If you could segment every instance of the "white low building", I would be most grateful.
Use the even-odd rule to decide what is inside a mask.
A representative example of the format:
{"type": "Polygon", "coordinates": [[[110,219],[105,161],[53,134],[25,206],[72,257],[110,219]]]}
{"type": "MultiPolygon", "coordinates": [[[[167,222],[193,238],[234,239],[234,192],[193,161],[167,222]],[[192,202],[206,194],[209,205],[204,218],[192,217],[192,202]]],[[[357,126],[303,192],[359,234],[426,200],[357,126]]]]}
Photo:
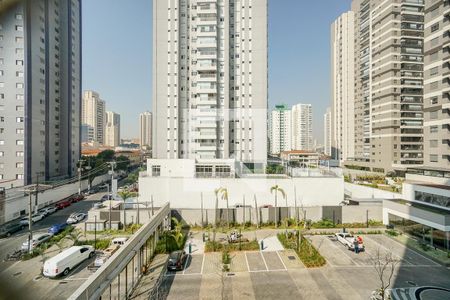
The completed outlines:
{"type": "MultiPolygon", "coordinates": [[[[344,182],[342,177],[333,176],[328,173],[324,175],[318,172],[311,176],[305,177],[290,177],[283,175],[235,175],[237,167],[232,160],[197,161],[193,160],[149,159],[147,163],[147,171],[140,174],[139,185],[140,201],[154,201],[155,208],[169,201],[172,208],[215,208],[215,190],[221,187],[228,189],[229,207],[239,206],[244,204],[254,207],[256,198],[258,206],[274,205],[274,194],[270,191],[272,187],[277,185],[283,189],[287,196],[285,200],[278,192],[278,206],[295,206],[295,197],[298,206],[337,206],[344,200],[344,182]]],[[[223,208],[227,205],[225,201],[219,200],[219,208],[223,208]]]]}

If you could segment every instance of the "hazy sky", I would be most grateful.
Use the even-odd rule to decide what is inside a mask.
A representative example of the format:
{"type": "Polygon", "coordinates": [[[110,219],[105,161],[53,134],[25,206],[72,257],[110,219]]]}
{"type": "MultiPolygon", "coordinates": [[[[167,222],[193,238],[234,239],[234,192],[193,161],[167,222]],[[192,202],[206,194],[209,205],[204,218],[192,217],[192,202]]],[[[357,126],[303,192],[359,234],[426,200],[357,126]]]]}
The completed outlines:
{"type": "MultiPolygon", "coordinates": [[[[123,138],[138,137],[138,116],[140,112],[151,109],[151,58],[152,30],[152,0],[84,0],[83,5],[83,89],[97,90],[106,102],[107,109],[121,114],[121,134],[123,138]]],[[[285,103],[289,105],[300,103],[309,103],[313,104],[314,120],[314,135],[322,144],[323,134],[323,115],[330,102],[330,24],[338,16],[349,9],[351,0],[269,0],[269,110],[277,103],[285,103]]]]}

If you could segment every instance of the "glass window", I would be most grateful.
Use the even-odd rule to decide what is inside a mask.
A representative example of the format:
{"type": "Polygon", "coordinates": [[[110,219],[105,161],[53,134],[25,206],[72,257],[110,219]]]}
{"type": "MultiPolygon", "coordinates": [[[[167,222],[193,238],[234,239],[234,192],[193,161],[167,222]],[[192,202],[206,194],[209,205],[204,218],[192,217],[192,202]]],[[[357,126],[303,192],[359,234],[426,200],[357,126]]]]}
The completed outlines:
{"type": "Polygon", "coordinates": [[[438,162],[438,155],[434,154],[430,154],[430,162],[438,162]]]}
{"type": "Polygon", "coordinates": [[[161,166],[159,165],[156,165],[152,166],[152,176],[154,177],[158,177],[160,176],[161,166]]]}

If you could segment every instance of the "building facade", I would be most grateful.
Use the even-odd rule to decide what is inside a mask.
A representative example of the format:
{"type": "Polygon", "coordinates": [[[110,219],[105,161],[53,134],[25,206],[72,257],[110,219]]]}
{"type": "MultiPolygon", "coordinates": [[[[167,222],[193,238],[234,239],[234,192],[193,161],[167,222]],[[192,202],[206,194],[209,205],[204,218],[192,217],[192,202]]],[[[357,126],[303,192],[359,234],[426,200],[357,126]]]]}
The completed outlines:
{"type": "Polygon", "coordinates": [[[441,168],[450,169],[450,59],[450,35],[448,30],[450,21],[450,10],[448,1],[429,0],[425,2],[425,20],[424,59],[425,63],[424,68],[424,163],[427,167],[434,168],[441,168]]]}
{"type": "Polygon", "coordinates": [[[208,1],[186,0],[154,0],[153,5],[153,130],[153,157],[169,159],[234,159],[252,168],[264,168],[267,156],[267,1],[215,0],[208,1]]]}
{"type": "Polygon", "coordinates": [[[353,0],[352,9],[355,15],[355,81],[355,156],[356,162],[352,162],[373,171],[386,173],[393,170],[406,171],[406,167],[413,167],[423,164],[423,53],[424,31],[424,5],[422,0],[407,1],[353,0]]]}
{"type": "Polygon", "coordinates": [[[312,104],[297,104],[292,106],[291,119],[292,119],[291,130],[291,150],[313,150],[314,146],[312,130],[312,104]]]}
{"type": "Polygon", "coordinates": [[[324,115],[324,125],[323,123],[324,129],[324,154],[328,155],[328,156],[332,157],[333,152],[332,151],[332,117],[331,108],[327,108],[327,110],[325,114],[324,115]]]}
{"type": "Polygon", "coordinates": [[[140,132],[140,143],[141,147],[147,147],[152,145],[152,113],[147,111],[140,114],[139,118],[140,132]]]}
{"type": "Polygon", "coordinates": [[[105,137],[106,115],[105,101],[101,99],[98,93],[94,91],[84,91],[83,97],[82,114],[82,125],[87,125],[88,129],[88,142],[97,142],[101,144],[105,144],[105,137]]]}
{"type": "Polygon", "coordinates": [[[118,147],[121,141],[120,138],[120,115],[116,113],[111,111],[107,111],[105,115],[106,116],[106,120],[104,145],[107,146],[112,147],[118,147]]]}
{"type": "Polygon", "coordinates": [[[355,76],[355,72],[354,68],[355,64],[354,39],[355,23],[353,10],[341,15],[331,26],[331,48],[332,100],[332,143],[335,150],[334,159],[343,161],[355,158],[355,76]]]}
{"type": "Polygon", "coordinates": [[[292,149],[292,123],[291,110],[289,110],[287,106],[283,104],[284,105],[276,105],[274,110],[272,110],[270,117],[269,125],[270,139],[270,154],[277,155],[284,151],[288,151],[292,149]]]}
{"type": "Polygon", "coordinates": [[[0,3],[0,98],[0,186],[7,187],[52,180],[74,176],[76,172],[76,167],[80,154],[81,67],[81,1],[17,1],[0,3]]]}

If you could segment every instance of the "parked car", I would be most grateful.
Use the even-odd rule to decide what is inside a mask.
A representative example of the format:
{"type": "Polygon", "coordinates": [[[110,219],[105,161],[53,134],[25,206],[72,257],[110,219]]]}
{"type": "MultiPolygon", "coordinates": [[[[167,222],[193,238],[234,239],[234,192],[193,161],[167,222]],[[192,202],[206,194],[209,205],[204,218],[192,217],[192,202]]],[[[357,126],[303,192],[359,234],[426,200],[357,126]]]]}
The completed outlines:
{"type": "Polygon", "coordinates": [[[58,209],[62,209],[71,205],[71,202],[66,200],[62,201],[61,201],[56,204],[56,208],[58,209]]]}
{"type": "Polygon", "coordinates": [[[80,201],[84,199],[84,195],[74,195],[70,197],[69,200],[71,203],[75,203],[80,201]]]}
{"type": "Polygon", "coordinates": [[[22,224],[18,223],[10,223],[0,229],[0,238],[12,236],[10,235],[12,234],[23,229],[24,226],[22,224]]]}
{"type": "Polygon", "coordinates": [[[49,233],[46,233],[42,234],[38,234],[34,235],[32,240],[31,241],[31,245],[29,248],[28,244],[28,240],[27,240],[22,244],[21,249],[23,251],[33,250],[35,248],[41,244],[51,239],[53,235],[54,234],[49,233]]]}
{"type": "Polygon", "coordinates": [[[66,222],[68,224],[74,224],[79,222],[83,220],[87,215],[84,213],[74,213],[70,215],[66,222]]]}
{"type": "Polygon", "coordinates": [[[48,214],[52,214],[56,212],[57,210],[58,209],[54,206],[50,206],[46,208],[46,209],[48,213],[48,214]]]}
{"type": "Polygon", "coordinates": [[[108,198],[108,194],[106,194],[102,196],[101,201],[106,201],[110,199],[112,199],[112,193],[111,195],[110,193],[108,198]]]}
{"type": "Polygon", "coordinates": [[[95,253],[94,248],[89,245],[85,245],[81,246],[73,246],[68,249],[45,261],[43,268],[43,275],[47,277],[53,278],[62,275],[66,276],[70,271],[85,260],[93,257],[95,253]]]}
{"type": "Polygon", "coordinates": [[[179,250],[177,251],[175,251],[170,254],[167,267],[168,267],[168,270],[172,271],[176,271],[183,270],[185,262],[186,262],[187,256],[185,252],[186,251],[179,250]]]}
{"type": "Polygon", "coordinates": [[[365,250],[365,247],[363,243],[362,238],[358,237],[357,238],[352,235],[349,233],[343,232],[339,232],[341,233],[335,233],[337,240],[345,246],[346,246],[348,250],[350,250],[354,251],[355,249],[355,244],[357,244],[359,248],[357,248],[360,252],[365,250]],[[354,243],[356,239],[357,243],[354,243]]]}
{"type": "Polygon", "coordinates": [[[45,208],[43,209],[38,210],[38,214],[40,214],[45,218],[48,214],[47,210],[45,208]]]}
{"type": "Polygon", "coordinates": [[[68,224],[66,223],[62,223],[60,224],[56,224],[51,226],[48,230],[48,232],[53,234],[54,235],[55,235],[61,232],[66,228],[67,228],[68,224]]]}
{"type": "MultiPolygon", "coordinates": [[[[35,214],[31,216],[32,223],[33,223],[37,222],[43,219],[43,215],[41,214],[35,214]]],[[[29,224],[29,217],[27,216],[21,219],[19,223],[24,226],[28,226],[29,224]]]]}

